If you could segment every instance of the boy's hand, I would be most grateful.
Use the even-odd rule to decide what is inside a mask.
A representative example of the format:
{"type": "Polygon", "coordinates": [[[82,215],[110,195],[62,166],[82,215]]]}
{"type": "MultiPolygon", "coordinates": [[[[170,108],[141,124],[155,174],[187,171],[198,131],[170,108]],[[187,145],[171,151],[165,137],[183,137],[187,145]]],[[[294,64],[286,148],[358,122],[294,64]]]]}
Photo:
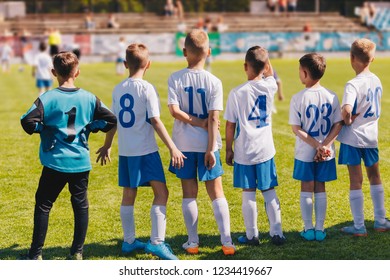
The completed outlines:
{"type": "Polygon", "coordinates": [[[316,150],[316,154],[314,158],[315,161],[318,162],[324,161],[324,160],[330,156],[331,156],[331,151],[328,147],[324,146],[319,146],[316,150]]]}
{"type": "Polygon", "coordinates": [[[226,164],[230,166],[233,166],[233,163],[234,153],[231,149],[230,151],[226,151],[226,164]]]}
{"type": "Polygon", "coordinates": [[[204,162],[204,164],[208,170],[211,170],[216,164],[216,160],[214,152],[206,152],[204,162]]]}
{"type": "Polygon", "coordinates": [[[174,148],[171,152],[170,150],[171,157],[172,167],[174,167],[178,169],[182,168],[184,165],[184,159],[186,159],[188,158],[184,156],[181,151],[180,151],[176,148],[174,148]]]}
{"type": "Polygon", "coordinates": [[[103,146],[101,148],[100,147],[96,153],[98,156],[96,160],[96,163],[100,162],[102,166],[107,164],[107,160],[109,162],[111,162],[110,154],[111,150],[111,146],[110,148],[103,146]]]}

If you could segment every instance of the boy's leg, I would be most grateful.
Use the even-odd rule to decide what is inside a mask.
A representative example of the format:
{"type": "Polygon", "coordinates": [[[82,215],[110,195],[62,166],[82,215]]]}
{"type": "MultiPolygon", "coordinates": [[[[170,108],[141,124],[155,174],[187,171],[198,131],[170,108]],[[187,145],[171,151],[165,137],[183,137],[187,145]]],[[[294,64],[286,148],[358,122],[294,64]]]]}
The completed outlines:
{"type": "Polygon", "coordinates": [[[168,198],[168,190],[165,183],[158,181],[150,181],[154,194],[154,199],[153,204],[151,208],[150,215],[152,223],[151,232],[151,237],[150,239],[152,244],[159,244],[165,241],[166,227],[166,206],[168,198]]]}
{"type": "Polygon", "coordinates": [[[213,210],[220,234],[221,234],[221,243],[224,244],[228,243],[232,244],[230,229],[230,217],[228,205],[227,201],[224,195],[222,184],[222,177],[217,177],[216,179],[210,180],[205,182],[208,195],[212,201],[213,210]]]}
{"type": "Polygon", "coordinates": [[[315,217],[316,221],[315,226],[316,231],[324,231],[324,222],[326,217],[327,203],[327,198],[325,190],[325,183],[316,181],[313,183],[315,184],[314,193],[314,201],[315,217]]]}
{"type": "Polygon", "coordinates": [[[48,168],[44,167],[41,175],[38,188],[35,195],[36,205],[35,203],[34,218],[34,227],[32,241],[28,257],[31,259],[37,259],[42,253],[42,249],[45,240],[48,227],[49,215],[51,209],[58,196],[64,187],[66,183],[66,179],[63,173],[58,172],[48,168]]]}
{"type": "Polygon", "coordinates": [[[370,192],[373,203],[374,209],[374,218],[375,222],[374,225],[374,229],[380,231],[386,231],[390,230],[390,222],[386,218],[386,211],[384,205],[384,189],[381,181],[379,169],[379,164],[378,162],[373,165],[369,167],[366,167],[367,174],[370,184],[370,192]]]}
{"type": "Polygon", "coordinates": [[[252,240],[254,237],[258,239],[258,233],[259,235],[257,224],[257,218],[258,214],[257,212],[256,193],[256,189],[247,189],[242,191],[242,213],[244,218],[244,222],[246,230],[246,236],[248,240],[252,240]]]}
{"type": "Polygon", "coordinates": [[[181,179],[183,195],[182,206],[182,210],[184,218],[188,236],[188,244],[194,243],[199,244],[198,229],[198,209],[196,200],[198,191],[198,184],[197,179],[181,179]]]}
{"type": "Polygon", "coordinates": [[[282,238],[283,236],[282,228],[281,223],[281,216],[280,203],[277,197],[276,192],[274,188],[270,189],[262,192],[263,196],[264,196],[266,212],[270,223],[270,235],[271,237],[278,236],[282,238]]]}
{"type": "Polygon", "coordinates": [[[354,221],[354,225],[356,229],[365,228],[364,221],[364,213],[363,209],[364,199],[362,189],[363,176],[362,173],[361,165],[348,165],[348,168],[350,180],[350,206],[354,221]]]}
{"type": "Polygon", "coordinates": [[[89,171],[85,172],[72,174],[69,177],[69,190],[71,194],[71,201],[75,219],[74,226],[74,233],[72,246],[70,252],[72,256],[78,253],[82,254],[88,226],[89,216],[89,206],[87,194],[89,175],[89,171]]]}
{"type": "MultiPolygon", "coordinates": [[[[120,208],[120,215],[124,237],[124,243],[132,244],[135,240],[135,228],[134,209],[134,205],[137,194],[137,188],[123,187],[122,202],[120,208]]],[[[126,248],[122,248],[126,252],[127,252],[126,248]]]]}

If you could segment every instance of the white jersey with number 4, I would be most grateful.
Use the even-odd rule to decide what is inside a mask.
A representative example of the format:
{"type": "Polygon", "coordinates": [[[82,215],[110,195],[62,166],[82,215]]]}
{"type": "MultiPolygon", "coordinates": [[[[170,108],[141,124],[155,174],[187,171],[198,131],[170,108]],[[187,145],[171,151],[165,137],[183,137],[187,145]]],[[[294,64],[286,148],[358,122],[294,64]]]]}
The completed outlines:
{"type": "MultiPolygon", "coordinates": [[[[209,72],[205,70],[198,70],[186,68],[172,74],[168,81],[168,105],[178,105],[180,109],[190,115],[203,119],[208,119],[208,112],[212,110],[223,111],[223,90],[221,81],[209,72]]],[[[205,129],[187,124],[179,120],[175,119],[173,129],[172,138],[179,150],[186,152],[206,152],[208,144],[208,133],[205,129]]],[[[214,152],[222,147],[222,141],[218,132],[217,140],[214,146],[214,152]]]]}
{"type": "Polygon", "coordinates": [[[378,77],[372,73],[361,73],[347,83],[345,87],[342,105],[343,106],[347,104],[353,107],[352,115],[359,114],[350,126],[343,126],[343,127],[337,139],[342,143],[355,147],[362,148],[378,148],[378,120],[380,116],[381,108],[382,85],[378,77]]]}
{"type": "MultiPolygon", "coordinates": [[[[321,86],[314,88],[307,88],[294,95],[290,101],[289,124],[299,126],[312,137],[319,142],[323,142],[328,135],[334,123],[342,121],[340,106],[337,96],[335,93],[321,86]]],[[[306,162],[313,162],[317,150],[305,142],[296,135],[295,152],[295,159],[306,162]]],[[[334,144],[331,145],[331,156],[326,159],[329,160],[335,157],[335,151],[334,144]]]]}
{"type": "Polygon", "coordinates": [[[160,116],[160,111],[158,94],[153,86],[145,80],[139,79],[128,78],[116,86],[113,91],[112,98],[112,110],[117,118],[118,142],[119,156],[140,156],[155,152],[158,150],[153,127],[148,119],[160,116]]]}
{"type": "Polygon", "coordinates": [[[272,132],[272,109],[275,92],[277,91],[277,85],[274,77],[269,77],[256,81],[249,81],[233,89],[229,95],[225,111],[224,118],[228,121],[236,124],[236,133],[234,143],[234,161],[239,164],[246,165],[253,165],[264,162],[273,158],[275,154],[275,150],[272,132]]]}

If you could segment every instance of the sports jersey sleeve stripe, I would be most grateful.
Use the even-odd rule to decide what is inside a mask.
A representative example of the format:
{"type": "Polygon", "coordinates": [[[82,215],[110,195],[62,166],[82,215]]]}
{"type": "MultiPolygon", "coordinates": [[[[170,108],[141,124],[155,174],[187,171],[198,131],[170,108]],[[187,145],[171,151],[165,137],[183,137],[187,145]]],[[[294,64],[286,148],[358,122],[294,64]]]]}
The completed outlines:
{"type": "Polygon", "coordinates": [[[354,106],[357,96],[357,90],[353,84],[349,83],[347,83],[344,90],[344,94],[342,102],[342,106],[347,105],[349,105],[354,106]]]}
{"type": "Polygon", "coordinates": [[[42,125],[44,113],[43,105],[40,99],[38,98],[31,107],[26,114],[21,117],[21,124],[23,128],[28,134],[38,133],[43,130],[43,125],[42,125]]]}
{"type": "Polygon", "coordinates": [[[296,96],[293,96],[290,103],[289,120],[289,124],[292,125],[301,125],[300,114],[296,107],[296,96]]]}
{"type": "Polygon", "coordinates": [[[232,90],[229,95],[228,98],[226,105],[224,116],[224,119],[232,123],[236,123],[237,121],[237,115],[235,114],[234,107],[234,100],[235,102],[234,94],[234,90],[232,90]]]}
{"type": "Polygon", "coordinates": [[[178,97],[176,93],[176,87],[175,82],[173,79],[173,75],[169,77],[168,84],[168,105],[179,105],[179,102],[178,97]]]}
{"type": "Polygon", "coordinates": [[[146,96],[147,100],[147,115],[149,119],[155,117],[159,117],[160,115],[160,108],[158,95],[156,90],[153,86],[149,84],[147,87],[147,92],[146,96]]]}

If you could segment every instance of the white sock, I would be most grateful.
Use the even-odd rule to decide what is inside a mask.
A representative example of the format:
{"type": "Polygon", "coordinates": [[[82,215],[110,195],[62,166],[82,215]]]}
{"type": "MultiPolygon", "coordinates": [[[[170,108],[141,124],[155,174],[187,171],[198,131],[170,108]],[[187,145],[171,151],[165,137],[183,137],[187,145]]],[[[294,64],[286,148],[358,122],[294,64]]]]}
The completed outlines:
{"type": "Polygon", "coordinates": [[[360,190],[350,190],[350,197],[349,195],[351,211],[353,216],[355,229],[356,228],[361,228],[366,225],[364,225],[364,218],[363,205],[364,199],[362,189],[358,189],[360,190]]]}
{"type": "Polygon", "coordinates": [[[224,198],[218,198],[213,201],[212,200],[212,205],[214,214],[218,227],[221,237],[221,243],[224,244],[228,242],[232,243],[232,241],[230,233],[230,217],[228,205],[226,198],[222,197],[224,198]]]}
{"type": "Polygon", "coordinates": [[[198,210],[197,203],[195,198],[184,198],[182,201],[182,210],[186,227],[187,228],[188,238],[188,242],[190,242],[199,243],[198,228],[198,210]]]}
{"type": "Polygon", "coordinates": [[[370,192],[373,203],[374,209],[374,219],[380,223],[381,224],[385,223],[386,211],[384,205],[384,189],[382,184],[378,185],[370,185],[370,192]]]}
{"type": "Polygon", "coordinates": [[[152,205],[150,212],[151,222],[152,223],[151,230],[151,235],[150,239],[152,244],[159,244],[163,242],[164,242],[165,238],[166,228],[166,206],[158,205],[152,205]]]}
{"type": "Polygon", "coordinates": [[[135,229],[134,210],[134,206],[125,206],[121,205],[120,210],[120,216],[122,224],[122,227],[124,235],[124,241],[130,244],[134,242],[135,238],[135,229]]]}
{"type": "Polygon", "coordinates": [[[301,215],[304,223],[304,227],[305,231],[311,229],[313,229],[313,221],[312,217],[313,213],[313,193],[311,192],[301,192],[300,195],[300,201],[301,215]]]}
{"type": "Polygon", "coordinates": [[[270,225],[270,236],[279,235],[281,238],[283,235],[281,223],[281,215],[280,204],[275,191],[276,190],[272,189],[270,190],[262,193],[265,201],[265,205],[266,211],[270,225]]]}
{"type": "Polygon", "coordinates": [[[319,192],[321,193],[316,193],[314,194],[315,202],[314,206],[315,210],[315,216],[316,222],[315,229],[323,231],[324,229],[324,222],[326,217],[327,203],[327,197],[326,192],[319,192]]]}
{"type": "Polygon", "coordinates": [[[250,240],[254,237],[258,237],[257,218],[257,210],[256,195],[256,191],[251,192],[247,192],[243,191],[242,194],[242,210],[246,232],[246,237],[250,240]]]}

